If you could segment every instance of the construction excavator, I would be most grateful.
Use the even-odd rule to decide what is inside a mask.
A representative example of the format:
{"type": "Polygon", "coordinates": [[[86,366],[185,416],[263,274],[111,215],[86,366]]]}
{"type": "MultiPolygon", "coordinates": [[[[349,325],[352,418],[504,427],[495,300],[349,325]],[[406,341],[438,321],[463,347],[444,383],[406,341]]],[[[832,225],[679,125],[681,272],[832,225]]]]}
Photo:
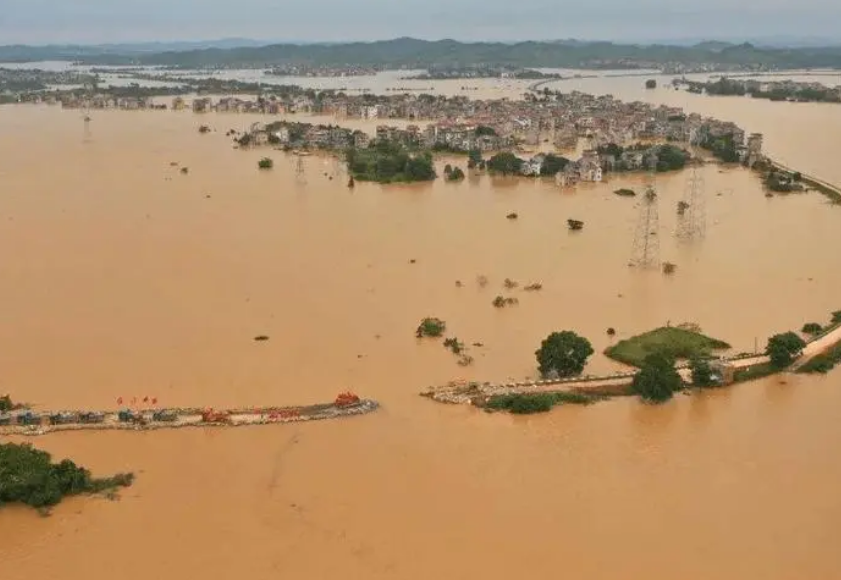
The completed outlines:
{"type": "Polygon", "coordinates": [[[360,402],[360,398],[355,394],[349,391],[338,394],[334,402],[334,405],[341,408],[355,405],[360,402]]]}

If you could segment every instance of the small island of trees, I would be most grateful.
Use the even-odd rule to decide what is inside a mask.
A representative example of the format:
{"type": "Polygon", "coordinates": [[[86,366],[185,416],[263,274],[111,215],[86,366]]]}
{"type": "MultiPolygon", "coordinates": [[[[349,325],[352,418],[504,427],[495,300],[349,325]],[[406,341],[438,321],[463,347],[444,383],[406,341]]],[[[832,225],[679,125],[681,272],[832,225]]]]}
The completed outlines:
{"type": "Polygon", "coordinates": [[[429,181],[434,180],[436,176],[431,152],[426,151],[415,153],[411,153],[401,146],[384,140],[367,149],[352,148],[347,150],[346,155],[347,166],[351,176],[357,180],[385,183],[429,181]]]}
{"type": "Polygon", "coordinates": [[[462,169],[458,167],[453,167],[447,163],[444,170],[445,180],[454,182],[461,181],[466,177],[462,169]]]}
{"type": "Polygon", "coordinates": [[[440,319],[432,317],[428,317],[423,319],[416,330],[416,334],[417,338],[421,338],[428,337],[437,338],[442,336],[446,330],[446,322],[440,319]]]}
{"type": "Polygon", "coordinates": [[[53,463],[50,454],[26,444],[0,443],[0,507],[8,503],[21,503],[35,508],[44,509],[57,504],[66,496],[107,492],[114,492],[117,488],[130,486],[133,481],[133,474],[120,474],[107,478],[93,478],[89,471],[76,465],[73,461],[66,459],[58,463],[53,463]]]}

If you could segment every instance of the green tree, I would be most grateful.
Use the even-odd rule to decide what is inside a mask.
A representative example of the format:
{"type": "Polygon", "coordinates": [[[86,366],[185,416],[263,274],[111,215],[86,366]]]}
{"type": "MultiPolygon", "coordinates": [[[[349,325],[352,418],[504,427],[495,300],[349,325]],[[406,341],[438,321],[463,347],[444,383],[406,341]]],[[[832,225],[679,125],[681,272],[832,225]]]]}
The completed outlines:
{"type": "Polygon", "coordinates": [[[549,153],[545,157],[540,172],[542,176],[555,176],[558,172],[563,171],[570,162],[567,158],[549,153]]]}
{"type": "Polygon", "coordinates": [[[524,161],[511,152],[503,152],[496,155],[486,162],[488,170],[494,173],[499,173],[503,175],[512,175],[519,174],[522,168],[524,161]]]}
{"type": "Polygon", "coordinates": [[[458,167],[454,167],[450,172],[451,173],[446,174],[446,179],[449,181],[460,181],[464,179],[465,175],[462,169],[458,167]]]}
{"type": "Polygon", "coordinates": [[[655,89],[657,86],[657,81],[654,79],[650,79],[646,81],[645,85],[646,89],[655,89]]]}
{"type": "Polygon", "coordinates": [[[766,349],[766,353],[769,357],[773,366],[779,369],[784,368],[790,365],[795,357],[798,356],[806,344],[798,335],[793,332],[788,332],[775,335],[769,338],[766,349]]]}
{"type": "Polygon", "coordinates": [[[468,151],[468,168],[472,169],[478,166],[483,161],[481,150],[473,148],[468,151]]]}
{"type": "Polygon", "coordinates": [[[582,373],[588,357],[594,353],[591,343],[586,339],[569,330],[561,332],[554,332],[542,341],[541,347],[535,353],[540,373],[544,376],[554,373],[561,377],[568,377],[582,373]]]}
{"type": "Polygon", "coordinates": [[[712,368],[708,359],[700,357],[693,357],[689,363],[693,385],[700,387],[707,387],[712,386],[715,382],[712,368]]]}
{"type": "Polygon", "coordinates": [[[674,366],[675,360],[662,353],[652,353],[645,358],[641,367],[632,381],[631,390],[645,401],[655,403],[660,403],[670,400],[675,392],[682,388],[682,380],[674,366]]]}
{"type": "Polygon", "coordinates": [[[617,144],[613,143],[608,143],[608,144],[599,146],[596,151],[601,155],[609,155],[618,158],[622,155],[624,151],[623,147],[617,144]]]}
{"type": "Polygon", "coordinates": [[[662,172],[683,169],[688,161],[689,155],[686,151],[672,145],[664,145],[659,148],[657,155],[657,171],[662,172]]]}
{"type": "Polygon", "coordinates": [[[816,335],[818,334],[823,330],[820,324],[813,322],[810,323],[804,324],[802,331],[803,333],[811,335],[816,335]]]}
{"type": "Polygon", "coordinates": [[[436,175],[433,164],[431,154],[426,153],[421,155],[409,158],[405,166],[405,175],[408,180],[413,181],[428,181],[434,179],[436,175]]]}

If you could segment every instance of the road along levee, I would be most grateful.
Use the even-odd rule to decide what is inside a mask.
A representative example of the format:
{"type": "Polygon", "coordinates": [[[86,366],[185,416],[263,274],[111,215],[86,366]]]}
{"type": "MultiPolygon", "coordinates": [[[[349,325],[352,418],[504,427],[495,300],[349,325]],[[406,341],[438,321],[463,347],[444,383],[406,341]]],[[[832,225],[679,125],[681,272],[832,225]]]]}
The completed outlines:
{"type": "Polygon", "coordinates": [[[334,403],[291,407],[242,408],[225,410],[187,408],[105,411],[78,410],[62,411],[34,411],[30,409],[21,409],[0,415],[0,435],[19,435],[34,436],[63,431],[102,430],[128,430],[143,431],[192,427],[232,427],[277,424],[343,418],[371,413],[380,406],[374,400],[344,398],[340,396],[334,403]]]}
{"type": "MultiPolygon", "coordinates": [[[[494,396],[503,395],[537,393],[572,393],[576,392],[606,395],[623,395],[628,393],[636,371],[631,371],[611,375],[578,377],[554,380],[536,380],[502,383],[454,381],[445,385],[429,387],[421,395],[441,403],[456,404],[479,404],[494,396]]],[[[820,334],[809,339],[806,345],[796,360],[786,371],[796,370],[813,358],[841,342],[841,323],[830,327],[820,334]]],[[[770,359],[766,354],[719,358],[716,362],[733,370],[737,370],[770,363],[770,359]]],[[[679,373],[685,382],[691,382],[691,375],[687,364],[677,366],[679,373]]]]}

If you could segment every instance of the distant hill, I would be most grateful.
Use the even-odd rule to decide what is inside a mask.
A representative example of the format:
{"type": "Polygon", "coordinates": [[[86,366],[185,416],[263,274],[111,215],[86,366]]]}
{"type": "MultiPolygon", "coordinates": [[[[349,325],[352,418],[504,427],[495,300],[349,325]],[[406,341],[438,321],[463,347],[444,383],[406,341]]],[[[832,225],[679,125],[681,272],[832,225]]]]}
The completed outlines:
{"type": "Polygon", "coordinates": [[[74,45],[70,44],[37,46],[23,45],[10,45],[0,46],[0,62],[31,62],[49,60],[82,60],[90,58],[111,58],[122,61],[138,57],[144,54],[152,54],[168,52],[215,49],[229,49],[245,47],[256,47],[268,45],[272,42],[240,38],[201,41],[118,43],[90,45],[74,45]]]}
{"type": "Polygon", "coordinates": [[[79,60],[90,64],[159,65],[182,67],[305,65],[316,66],[336,66],[353,65],[389,68],[426,68],[433,65],[494,65],[583,68],[605,65],[642,66],[672,63],[693,64],[728,64],[783,68],[841,67],[841,47],[761,48],[748,43],[705,42],[689,46],[626,44],[569,40],[519,42],[515,43],[483,42],[466,43],[453,40],[428,41],[411,38],[399,38],[392,40],[327,44],[281,44],[261,45],[255,41],[232,40],[203,43],[112,45],[81,47],[64,46],[48,47],[0,47],[0,60],[45,60],[62,59],[79,60]]]}

